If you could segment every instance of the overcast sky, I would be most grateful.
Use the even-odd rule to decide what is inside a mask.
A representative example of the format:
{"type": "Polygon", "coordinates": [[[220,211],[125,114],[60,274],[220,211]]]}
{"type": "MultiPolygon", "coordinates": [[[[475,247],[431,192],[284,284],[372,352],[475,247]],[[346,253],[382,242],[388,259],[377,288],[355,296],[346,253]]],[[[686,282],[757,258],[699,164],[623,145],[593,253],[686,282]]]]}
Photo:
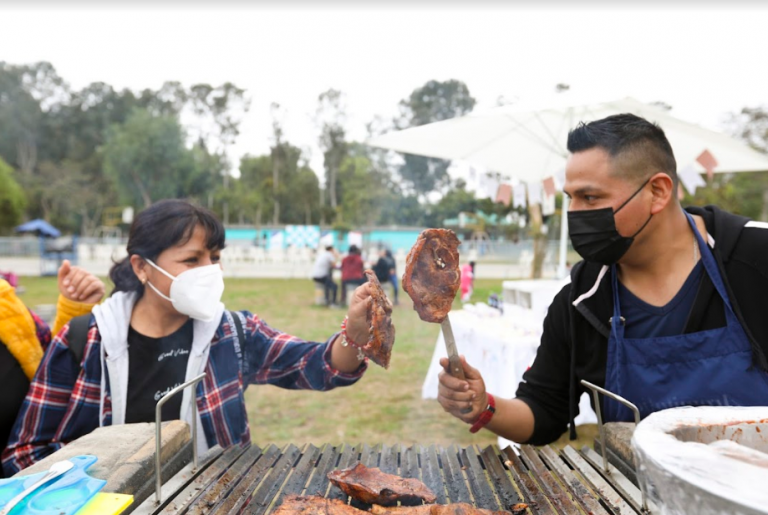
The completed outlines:
{"type": "Polygon", "coordinates": [[[253,103],[231,156],[267,151],[270,141],[269,103],[278,102],[287,109],[286,132],[289,141],[312,152],[311,164],[318,170],[323,166],[312,117],[318,94],[332,87],[346,92],[349,114],[348,129],[353,138],[365,137],[365,124],[377,115],[390,118],[397,113],[397,102],[429,79],[465,81],[481,108],[493,106],[501,94],[508,100],[542,100],[553,94],[555,83],[569,83],[572,94],[606,99],[633,96],[643,101],[663,101],[673,106],[673,115],[717,129],[727,114],[744,106],[768,105],[768,8],[751,3],[727,2],[728,8],[654,2],[617,9],[606,2],[573,8],[561,3],[509,4],[474,2],[448,5],[391,2],[360,8],[354,2],[321,5],[296,2],[250,6],[229,2],[157,4],[145,2],[102,8],[95,2],[61,7],[54,3],[4,3],[0,0],[0,60],[18,64],[47,60],[76,89],[94,81],[104,81],[118,88],[157,88],[166,80],[179,80],[187,86],[200,81],[216,85],[228,80],[246,89],[253,103]]]}

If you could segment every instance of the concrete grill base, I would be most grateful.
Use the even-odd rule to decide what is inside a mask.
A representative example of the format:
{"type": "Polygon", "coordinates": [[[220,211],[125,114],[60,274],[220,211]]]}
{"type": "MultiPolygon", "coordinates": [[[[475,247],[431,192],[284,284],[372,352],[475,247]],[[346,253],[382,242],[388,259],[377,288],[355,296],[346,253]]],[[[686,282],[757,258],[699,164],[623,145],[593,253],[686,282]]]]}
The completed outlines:
{"type": "MultiPolygon", "coordinates": [[[[78,455],[88,454],[95,455],[99,460],[87,471],[91,476],[108,481],[102,492],[124,493],[134,496],[134,507],[154,492],[155,462],[155,423],[141,423],[98,428],[91,433],[74,441],[47,458],[20,472],[17,476],[47,471],[53,463],[78,455]]],[[[163,423],[161,446],[161,455],[163,466],[163,479],[167,480],[178,473],[184,465],[190,462],[192,458],[189,426],[180,420],[163,423]]]]}

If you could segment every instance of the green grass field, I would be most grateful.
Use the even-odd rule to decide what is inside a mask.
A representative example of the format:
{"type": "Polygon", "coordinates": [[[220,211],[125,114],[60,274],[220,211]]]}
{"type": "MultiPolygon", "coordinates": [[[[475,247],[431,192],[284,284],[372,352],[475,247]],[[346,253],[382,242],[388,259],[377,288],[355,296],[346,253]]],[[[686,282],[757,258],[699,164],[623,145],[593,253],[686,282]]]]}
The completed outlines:
{"type": "MultiPolygon", "coordinates": [[[[397,336],[389,371],[372,364],[362,379],[354,386],[326,392],[291,391],[269,386],[253,386],[245,393],[253,441],[260,444],[271,442],[280,445],[288,444],[356,442],[394,444],[430,443],[467,445],[496,443],[496,436],[487,431],[471,435],[466,425],[444,412],[436,400],[421,400],[421,387],[426,375],[439,331],[438,325],[421,322],[405,292],[400,292],[401,305],[395,308],[393,319],[397,329],[397,336]]],[[[258,279],[227,279],[223,300],[228,308],[234,310],[246,309],[256,313],[271,326],[306,339],[323,341],[337,330],[345,314],[343,310],[312,306],[314,285],[308,280],[258,279]]],[[[22,277],[21,284],[26,289],[21,297],[28,306],[56,303],[56,278],[22,277]]],[[[486,300],[491,292],[501,293],[501,280],[478,280],[472,301],[486,300]]],[[[575,446],[592,443],[596,431],[593,425],[580,428],[580,441],[574,442],[575,446]]],[[[565,435],[557,445],[568,443],[565,435]]]]}

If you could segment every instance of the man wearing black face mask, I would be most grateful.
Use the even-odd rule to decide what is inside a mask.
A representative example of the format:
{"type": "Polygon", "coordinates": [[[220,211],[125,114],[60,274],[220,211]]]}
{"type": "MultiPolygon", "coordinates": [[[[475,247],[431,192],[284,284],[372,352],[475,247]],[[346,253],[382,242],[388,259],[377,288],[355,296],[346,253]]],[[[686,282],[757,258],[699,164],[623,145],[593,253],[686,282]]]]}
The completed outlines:
{"type": "MultiPolygon", "coordinates": [[[[555,297],[544,323],[544,331],[535,362],[525,374],[514,399],[495,399],[487,393],[479,371],[465,363],[465,382],[441,372],[438,398],[444,409],[473,426],[472,431],[484,427],[508,439],[533,444],[546,444],[558,438],[570,424],[572,437],[584,378],[636,403],[643,417],[661,409],[689,405],[765,405],[768,399],[768,323],[763,298],[768,289],[768,224],[753,222],[714,207],[682,209],[677,199],[676,161],[670,145],[660,127],[631,114],[621,114],[579,126],[569,134],[565,192],[570,197],[569,232],[575,250],[585,259],[571,271],[571,282],[555,297]],[[468,415],[460,412],[470,406],[468,415]]],[[[629,410],[609,399],[602,404],[604,421],[632,421],[629,410]]]]}

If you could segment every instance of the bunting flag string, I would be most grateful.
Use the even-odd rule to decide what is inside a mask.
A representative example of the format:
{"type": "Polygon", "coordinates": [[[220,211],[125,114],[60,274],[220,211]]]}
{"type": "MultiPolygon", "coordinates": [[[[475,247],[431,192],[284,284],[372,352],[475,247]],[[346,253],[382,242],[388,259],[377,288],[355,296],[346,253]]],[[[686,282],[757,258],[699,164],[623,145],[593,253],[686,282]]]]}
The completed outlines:
{"type": "Polygon", "coordinates": [[[677,174],[680,182],[691,195],[695,194],[697,188],[706,186],[706,183],[699,173],[691,163],[679,170],[677,174]]]}

